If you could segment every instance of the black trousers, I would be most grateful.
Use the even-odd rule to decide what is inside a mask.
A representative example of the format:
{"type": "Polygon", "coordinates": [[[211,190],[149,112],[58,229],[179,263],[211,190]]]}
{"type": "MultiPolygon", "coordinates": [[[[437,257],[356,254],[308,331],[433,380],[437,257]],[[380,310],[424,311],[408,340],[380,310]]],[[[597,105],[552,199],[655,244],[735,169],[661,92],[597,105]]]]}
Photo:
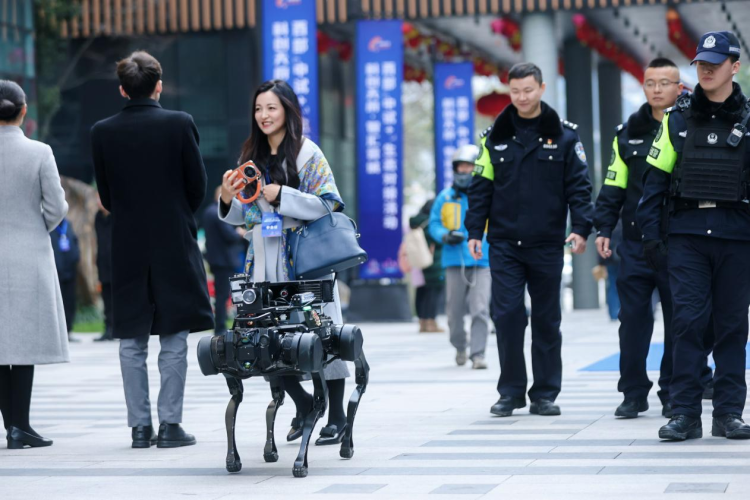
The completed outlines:
{"type": "Polygon", "coordinates": [[[620,379],[618,383],[618,391],[623,393],[626,398],[646,399],[653,384],[648,378],[646,363],[653,332],[654,320],[652,305],[652,297],[654,289],[658,289],[661,300],[664,325],[664,352],[661,362],[658,395],[663,404],[669,401],[669,388],[673,369],[672,356],[672,339],[671,326],[673,310],[669,279],[664,258],[663,269],[658,272],[652,270],[643,258],[642,243],[625,239],[616,249],[621,259],[617,287],[621,305],[619,317],[621,323],[619,330],[620,356],[620,379]]]}
{"type": "Polygon", "coordinates": [[[235,274],[235,269],[231,267],[210,267],[214,277],[215,301],[215,333],[223,333],[226,331],[227,311],[226,305],[230,295],[230,287],[229,278],[235,274]]]}
{"type": "Polygon", "coordinates": [[[6,431],[12,425],[26,432],[30,432],[29,415],[34,373],[34,365],[15,365],[11,366],[3,365],[0,369],[0,410],[6,431]]]}
{"type": "Polygon", "coordinates": [[[524,336],[528,322],[524,300],[524,292],[527,284],[531,302],[532,368],[534,382],[528,394],[532,402],[543,398],[554,402],[561,389],[562,369],[561,350],[562,338],[560,330],[561,318],[560,289],[563,264],[563,245],[548,245],[525,248],[514,242],[504,241],[491,243],[489,253],[492,283],[491,315],[496,327],[501,372],[497,388],[501,396],[525,398],[527,383],[527,373],[524,355],[524,336]]]}
{"type": "Polygon", "coordinates": [[[669,237],[669,272],[674,310],[672,326],[674,339],[673,357],[674,367],[670,393],[674,414],[700,418],[702,410],[701,402],[703,387],[701,380],[706,355],[705,336],[711,321],[714,328],[713,356],[715,361],[713,411],[714,417],[730,414],[742,415],[747,393],[745,376],[746,366],[746,348],[748,337],[748,309],[750,305],[750,241],[720,239],[703,236],[677,234],[669,237]]]}
{"type": "Polygon", "coordinates": [[[419,319],[435,319],[438,314],[439,304],[439,300],[442,294],[443,287],[439,285],[438,286],[430,285],[424,285],[416,289],[416,311],[419,319]]]}
{"type": "Polygon", "coordinates": [[[60,285],[66,321],[67,332],[69,333],[72,331],[75,319],[76,311],[76,279],[71,279],[73,280],[60,281],[60,285]]]}

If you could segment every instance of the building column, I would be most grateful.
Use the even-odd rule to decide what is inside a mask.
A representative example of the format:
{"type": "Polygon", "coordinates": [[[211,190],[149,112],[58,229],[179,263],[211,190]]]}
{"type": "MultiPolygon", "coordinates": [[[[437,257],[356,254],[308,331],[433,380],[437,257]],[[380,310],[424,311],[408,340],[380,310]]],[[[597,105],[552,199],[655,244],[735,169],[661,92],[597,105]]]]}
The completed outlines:
{"type": "Polygon", "coordinates": [[[601,149],[601,169],[599,180],[595,185],[595,193],[598,193],[610,163],[612,151],[612,142],[615,135],[616,127],[623,122],[621,95],[622,95],[621,72],[614,62],[603,60],[598,65],[599,111],[601,149]]]}
{"type": "MultiPolygon", "coordinates": [[[[595,167],[593,130],[594,126],[593,113],[592,56],[590,50],[579,43],[576,38],[566,40],[564,44],[564,56],[566,84],[567,119],[579,126],[577,130],[588,158],[589,174],[593,184],[597,178],[595,167]]],[[[574,309],[599,309],[598,286],[591,273],[592,268],[598,264],[598,260],[595,245],[595,235],[588,236],[587,249],[583,255],[573,255],[573,281],[574,309]]]]}
{"type": "Polygon", "coordinates": [[[543,99],[547,103],[554,108],[558,109],[559,103],[557,96],[558,54],[554,13],[533,13],[523,15],[521,22],[522,50],[524,61],[536,64],[541,70],[547,86],[543,99]]]}

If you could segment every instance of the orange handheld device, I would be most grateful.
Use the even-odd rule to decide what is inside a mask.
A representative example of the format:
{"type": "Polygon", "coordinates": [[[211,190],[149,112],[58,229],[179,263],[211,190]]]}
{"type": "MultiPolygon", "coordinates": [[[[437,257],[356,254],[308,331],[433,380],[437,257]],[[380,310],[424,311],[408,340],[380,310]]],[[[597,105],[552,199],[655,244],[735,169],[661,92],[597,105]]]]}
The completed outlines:
{"type": "Polygon", "coordinates": [[[247,199],[243,194],[243,191],[239,192],[236,196],[239,201],[244,204],[248,204],[253,202],[259,197],[261,189],[261,175],[259,170],[251,160],[238,167],[235,171],[246,186],[254,182],[256,183],[255,193],[247,199]]]}

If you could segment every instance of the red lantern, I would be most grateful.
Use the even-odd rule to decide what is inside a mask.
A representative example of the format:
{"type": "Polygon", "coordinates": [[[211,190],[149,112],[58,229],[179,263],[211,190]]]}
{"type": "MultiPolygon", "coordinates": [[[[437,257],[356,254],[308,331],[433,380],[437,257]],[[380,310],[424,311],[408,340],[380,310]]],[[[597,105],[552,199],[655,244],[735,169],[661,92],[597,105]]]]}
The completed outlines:
{"type": "Polygon", "coordinates": [[[499,18],[492,21],[491,26],[493,33],[499,34],[507,39],[512,50],[516,52],[520,51],[521,47],[521,33],[519,25],[514,21],[506,16],[502,18],[499,18]]]}
{"type": "Polygon", "coordinates": [[[580,14],[575,14],[572,19],[576,29],[576,37],[582,44],[594,50],[607,59],[611,60],[621,69],[629,73],[641,82],[643,82],[643,70],[640,63],[631,56],[625,53],[615,44],[608,40],[591,25],[588,22],[584,16],[580,14]]]}
{"type": "Polygon", "coordinates": [[[509,94],[502,94],[495,92],[492,93],[484,96],[479,99],[476,104],[476,108],[477,112],[483,115],[492,117],[493,118],[500,114],[511,102],[509,94]]]}
{"type": "Polygon", "coordinates": [[[679,13],[673,8],[669,8],[666,15],[667,20],[668,36],[669,40],[674,44],[687,59],[691,60],[695,57],[697,49],[697,45],[688,34],[685,30],[679,13]]]}

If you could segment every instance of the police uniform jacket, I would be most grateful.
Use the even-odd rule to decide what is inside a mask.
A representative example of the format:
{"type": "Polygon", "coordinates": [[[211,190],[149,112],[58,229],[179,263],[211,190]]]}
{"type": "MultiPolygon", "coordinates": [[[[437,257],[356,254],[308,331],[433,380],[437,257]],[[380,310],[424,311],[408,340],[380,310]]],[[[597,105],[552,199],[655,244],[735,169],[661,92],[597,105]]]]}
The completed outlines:
{"type": "Polygon", "coordinates": [[[660,126],[660,122],[653,118],[651,106],[645,102],[638,111],[630,116],[627,122],[618,126],[613,142],[610,162],[603,186],[596,201],[594,223],[599,236],[610,238],[618,220],[622,217],[622,238],[640,242],[642,238],[641,230],[636,221],[636,210],[643,193],[643,177],[649,166],[647,160],[648,152],[660,126]]]}
{"type": "MultiPolygon", "coordinates": [[[[647,172],[644,187],[644,194],[637,211],[638,222],[642,229],[644,240],[656,240],[660,238],[660,225],[663,206],[673,206],[674,200],[668,201],[673,170],[683,162],[682,152],[689,146],[701,154],[711,154],[717,148],[726,148],[726,140],[736,122],[740,121],[747,100],[738,84],[734,83],[733,94],[722,104],[709,102],[699,84],[691,96],[680,97],[676,106],[666,111],[661,127],[649,152],[648,162],[652,167],[647,172]],[[705,133],[690,133],[688,121],[705,133]],[[693,141],[692,145],[687,144],[688,136],[693,141]],[[690,118],[685,118],[689,109],[690,118]]],[[[667,234],[691,234],[719,238],[750,241],[750,211],[747,202],[748,193],[747,174],[750,167],[750,148],[748,144],[750,137],[745,136],[739,146],[745,149],[740,160],[743,164],[745,177],[740,187],[745,203],[739,203],[743,208],[724,208],[720,203],[715,207],[710,203],[700,203],[707,208],[698,207],[674,210],[669,215],[667,234]]],[[[720,152],[732,153],[728,148],[720,152]]]]}
{"type": "Polygon", "coordinates": [[[473,180],[469,190],[469,208],[465,221],[470,239],[481,240],[486,226],[488,242],[508,240],[519,246],[531,246],[547,244],[563,244],[565,238],[568,208],[570,209],[573,232],[586,238],[591,233],[593,209],[591,198],[591,187],[585,154],[574,124],[562,121],[552,108],[542,101],[542,112],[534,129],[522,135],[517,134],[518,113],[512,104],[499,115],[489,132],[481,141],[480,156],[477,160],[473,180]]]}

